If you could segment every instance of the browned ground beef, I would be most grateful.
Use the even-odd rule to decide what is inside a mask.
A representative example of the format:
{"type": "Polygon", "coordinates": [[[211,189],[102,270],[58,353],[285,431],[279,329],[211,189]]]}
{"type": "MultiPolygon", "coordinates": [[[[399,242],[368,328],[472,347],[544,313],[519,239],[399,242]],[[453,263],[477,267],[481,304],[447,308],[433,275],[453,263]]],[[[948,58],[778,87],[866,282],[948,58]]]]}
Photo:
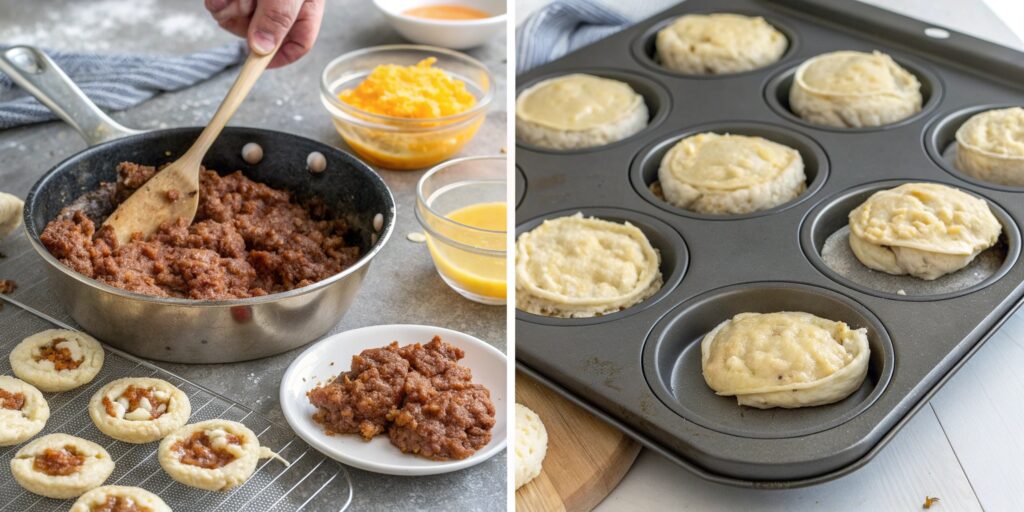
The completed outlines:
{"type": "Polygon", "coordinates": [[[359,433],[366,439],[386,432],[394,445],[403,451],[438,460],[466,458],[490,442],[492,429],[495,423],[495,409],[486,388],[472,382],[471,371],[457,362],[464,357],[464,352],[435,336],[428,345],[413,344],[399,348],[396,342],[382,348],[366,350],[353,358],[351,369],[328,384],[314,388],[308,395],[310,401],[318,410],[313,419],[323,425],[327,433],[359,433]]]}
{"type": "Polygon", "coordinates": [[[386,414],[401,404],[403,384],[410,364],[399,355],[398,344],[393,343],[387,347],[366,350],[353,357],[351,370],[340,375],[330,384],[313,389],[308,395],[311,403],[319,409],[313,418],[323,426],[328,434],[360,434],[367,440],[384,432],[387,426],[386,414]]]}
{"type": "Polygon", "coordinates": [[[201,172],[199,208],[193,223],[187,226],[183,218],[165,224],[147,241],[138,236],[120,247],[109,230],[96,228],[103,218],[157,172],[154,167],[125,162],[118,165],[118,183],[109,184],[66,207],[44,230],[40,238],[49,251],[64,264],[82,274],[115,287],[144,294],[206,300],[252,297],[290,290],[320,281],[351,266],[360,256],[360,249],[345,241],[351,230],[345,221],[328,218],[323,202],[313,201],[301,205],[293,201],[289,193],[250,180],[237,171],[224,177],[205,169],[201,172]]]}

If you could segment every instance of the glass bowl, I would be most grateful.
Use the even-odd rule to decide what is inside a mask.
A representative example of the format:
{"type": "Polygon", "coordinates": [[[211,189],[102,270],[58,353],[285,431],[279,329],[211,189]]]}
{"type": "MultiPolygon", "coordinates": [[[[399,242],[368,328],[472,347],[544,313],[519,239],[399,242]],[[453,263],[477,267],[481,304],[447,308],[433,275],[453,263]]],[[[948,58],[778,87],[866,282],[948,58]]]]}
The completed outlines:
{"type": "Polygon", "coordinates": [[[493,80],[491,74],[482,63],[461,53],[441,48],[418,45],[388,45],[367,48],[351,52],[334,59],[324,69],[321,79],[321,99],[340,135],[357,154],[370,163],[384,168],[401,170],[425,168],[450,158],[471,140],[484,120],[488,108],[493,98],[493,80]],[[453,78],[464,82],[468,91],[476,97],[477,103],[464,112],[439,118],[404,118],[370,113],[343,102],[337,96],[342,90],[354,88],[367,77],[374,68],[383,64],[411,66],[429,57],[436,57],[435,68],[441,69],[453,78]]]}
{"type": "Polygon", "coordinates": [[[416,217],[426,232],[426,242],[439,275],[454,291],[471,300],[488,305],[504,305],[507,301],[506,270],[507,220],[506,194],[507,190],[506,157],[502,155],[457,158],[437,166],[425,173],[418,183],[416,217]]]}

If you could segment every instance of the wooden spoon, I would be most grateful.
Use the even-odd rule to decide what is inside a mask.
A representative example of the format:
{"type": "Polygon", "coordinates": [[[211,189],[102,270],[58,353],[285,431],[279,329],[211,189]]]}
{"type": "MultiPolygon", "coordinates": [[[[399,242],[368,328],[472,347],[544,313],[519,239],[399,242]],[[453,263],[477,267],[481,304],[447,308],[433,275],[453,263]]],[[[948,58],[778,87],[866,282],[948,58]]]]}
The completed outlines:
{"type": "Polygon", "coordinates": [[[102,226],[112,228],[118,244],[128,243],[134,233],[140,233],[146,239],[165,222],[183,218],[191,225],[198,207],[200,167],[205,155],[276,53],[276,49],[265,56],[251,53],[241,68],[239,75],[208,125],[185,154],[156,174],[119,206],[104,222],[102,226]]]}

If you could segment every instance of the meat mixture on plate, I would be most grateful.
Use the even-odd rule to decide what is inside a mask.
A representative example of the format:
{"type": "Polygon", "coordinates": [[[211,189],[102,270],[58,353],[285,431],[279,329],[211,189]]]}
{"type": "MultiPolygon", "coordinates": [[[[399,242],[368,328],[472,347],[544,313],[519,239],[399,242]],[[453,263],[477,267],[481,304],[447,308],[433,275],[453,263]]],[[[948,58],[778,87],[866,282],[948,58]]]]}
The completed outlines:
{"type": "Polygon", "coordinates": [[[330,434],[358,434],[367,440],[386,433],[394,445],[403,451],[436,460],[465,459],[490,442],[492,429],[495,424],[495,408],[485,387],[472,382],[471,371],[457,362],[464,357],[464,351],[435,337],[427,344],[412,344],[400,348],[396,341],[385,347],[366,350],[353,357],[351,368],[329,383],[315,388],[308,393],[309,400],[318,409],[313,418],[330,434]]]}

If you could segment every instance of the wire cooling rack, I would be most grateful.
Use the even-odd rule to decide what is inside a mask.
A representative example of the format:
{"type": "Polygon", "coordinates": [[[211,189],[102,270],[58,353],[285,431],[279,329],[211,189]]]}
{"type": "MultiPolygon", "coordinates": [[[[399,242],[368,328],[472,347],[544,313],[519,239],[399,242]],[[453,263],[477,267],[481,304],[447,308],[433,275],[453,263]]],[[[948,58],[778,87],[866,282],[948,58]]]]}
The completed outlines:
{"type": "MultiPolygon", "coordinates": [[[[44,393],[52,414],[41,434],[64,433],[97,442],[109,452],[117,466],[105,484],[138,486],[157,494],[175,511],[249,511],[346,510],[352,499],[352,488],[348,473],[342,465],[312,449],[287,428],[275,424],[246,407],[128,354],[104,345],[106,351],[104,366],[91,383],[76,389],[60,393],[44,393]],[[101,433],[92,422],[87,412],[87,405],[92,395],[107,382],[124,377],[156,377],[170,382],[188,395],[193,408],[189,423],[218,418],[240,421],[257,434],[261,445],[269,447],[291,463],[289,467],[273,459],[261,460],[254,474],[244,485],[227,492],[204,491],[177,483],[161,469],[156,453],[159,442],[137,445],[114,440],[101,433]]],[[[46,329],[72,327],[10,297],[0,296],[0,375],[13,375],[8,357],[15,345],[27,336],[46,329]]],[[[9,462],[21,445],[0,448],[0,512],[15,512],[67,510],[74,500],[58,500],[41,497],[24,490],[12,477],[9,462]]]]}

